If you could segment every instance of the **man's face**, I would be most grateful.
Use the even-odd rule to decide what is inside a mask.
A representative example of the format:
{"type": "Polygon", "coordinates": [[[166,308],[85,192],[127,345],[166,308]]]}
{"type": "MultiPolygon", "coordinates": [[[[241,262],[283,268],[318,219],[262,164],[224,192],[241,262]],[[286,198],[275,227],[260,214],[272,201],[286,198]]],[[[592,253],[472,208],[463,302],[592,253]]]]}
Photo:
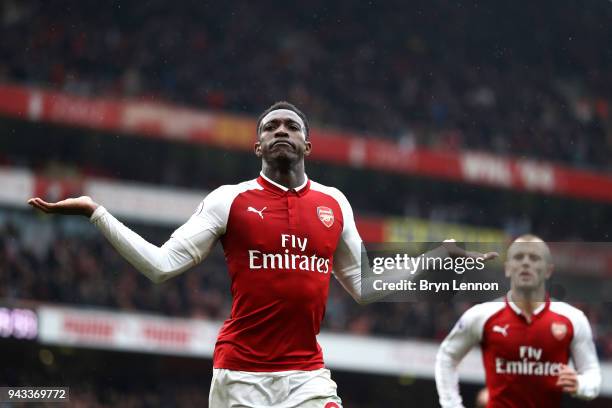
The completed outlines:
{"type": "Polygon", "coordinates": [[[510,278],[512,288],[534,290],[544,286],[545,282],[552,275],[553,266],[550,260],[550,252],[546,243],[539,241],[519,241],[514,243],[508,248],[507,259],[505,265],[505,271],[506,277],[510,278]]]}
{"type": "Polygon", "coordinates": [[[272,112],[265,117],[260,126],[259,139],[255,144],[255,152],[257,156],[262,158],[267,161],[284,160],[293,162],[298,161],[309,155],[311,150],[311,146],[310,142],[306,140],[306,135],[304,125],[301,119],[296,113],[286,110],[278,110],[272,112]]]}

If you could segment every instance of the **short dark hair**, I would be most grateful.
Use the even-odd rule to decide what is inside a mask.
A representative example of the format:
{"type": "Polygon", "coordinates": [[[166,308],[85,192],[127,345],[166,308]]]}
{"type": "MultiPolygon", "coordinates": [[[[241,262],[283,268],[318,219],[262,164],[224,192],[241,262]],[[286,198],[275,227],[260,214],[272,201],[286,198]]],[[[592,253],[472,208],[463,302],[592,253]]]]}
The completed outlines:
{"type": "Polygon", "coordinates": [[[292,103],[285,101],[278,101],[265,110],[258,118],[257,123],[257,135],[260,136],[260,130],[261,122],[266,115],[271,112],[275,110],[281,109],[285,109],[290,110],[294,112],[301,118],[304,123],[305,129],[305,134],[306,138],[309,138],[309,124],[306,115],[294,105],[292,103]]]}

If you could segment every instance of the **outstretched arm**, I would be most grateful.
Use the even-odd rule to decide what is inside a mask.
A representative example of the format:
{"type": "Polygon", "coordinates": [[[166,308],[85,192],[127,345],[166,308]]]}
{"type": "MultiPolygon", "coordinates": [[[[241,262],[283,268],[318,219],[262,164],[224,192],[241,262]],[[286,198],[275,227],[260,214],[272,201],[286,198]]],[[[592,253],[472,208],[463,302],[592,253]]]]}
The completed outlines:
{"type": "MultiPolygon", "coordinates": [[[[114,217],[103,207],[94,202],[90,197],[83,196],[76,198],[71,198],[54,203],[50,203],[38,198],[32,198],[28,202],[31,206],[47,213],[74,215],[82,215],[90,218],[91,222],[99,228],[103,234],[120,254],[137,269],[155,283],[159,283],[179,274],[193,266],[204,258],[210,251],[217,240],[217,235],[210,229],[203,229],[191,234],[188,246],[185,240],[175,234],[162,246],[158,247],[150,243],[124,225],[114,217]],[[192,245],[196,248],[188,248],[192,245]]],[[[196,223],[193,216],[182,228],[176,231],[194,230],[189,225],[196,223]]]]}
{"type": "MultiPolygon", "coordinates": [[[[371,272],[365,248],[356,227],[352,209],[346,197],[336,189],[335,195],[339,202],[342,210],[344,224],[342,233],[335,253],[333,270],[336,278],[355,300],[360,304],[368,304],[383,298],[395,292],[388,290],[374,290],[374,282],[381,279],[381,275],[376,275],[371,272]]],[[[424,258],[435,258],[458,257],[481,258],[486,261],[496,258],[498,254],[494,252],[483,254],[476,252],[466,251],[456,245],[455,240],[447,240],[438,247],[424,254],[424,258]]],[[[387,274],[393,274],[393,279],[399,281],[404,279],[409,280],[417,279],[420,274],[424,269],[425,262],[416,270],[391,270],[387,274]]]]}

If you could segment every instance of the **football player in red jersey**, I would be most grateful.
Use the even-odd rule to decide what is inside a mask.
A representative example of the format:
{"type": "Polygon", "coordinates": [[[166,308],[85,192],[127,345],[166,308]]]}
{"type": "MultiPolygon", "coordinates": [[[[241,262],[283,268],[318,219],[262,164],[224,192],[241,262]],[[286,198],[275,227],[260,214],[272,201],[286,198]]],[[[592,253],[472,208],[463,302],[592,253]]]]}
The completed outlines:
{"type": "Polygon", "coordinates": [[[489,393],[488,408],[506,407],[515,408],[538,408],[559,407],[563,392],[584,399],[593,399],[598,395],[601,381],[600,370],[589,323],[581,311],[563,302],[551,301],[546,294],[545,282],[553,272],[550,249],[547,244],[534,235],[525,235],[516,239],[509,247],[505,267],[505,275],[510,279],[511,289],[504,299],[477,305],[466,311],[441,345],[436,360],[435,378],[442,408],[463,407],[458,385],[457,365],[473,346],[480,344],[486,376],[486,385],[489,393]],[[571,357],[576,369],[567,366],[571,357]]]}
{"type": "MultiPolygon", "coordinates": [[[[234,185],[224,185],[208,194],[188,221],[176,230],[162,247],[152,245],[122,224],[105,209],[87,196],[49,203],[39,198],[30,199],[29,204],[45,212],[86,215],[95,224],[122,256],[154,282],[161,282],[179,274],[202,261],[218,241],[222,244],[229,270],[233,300],[231,315],[222,326],[215,347],[213,359],[214,370],[210,394],[210,407],[341,407],[341,402],[329,372],[324,366],[322,352],[316,339],[325,310],[330,276],[334,275],[346,290],[360,303],[366,303],[381,295],[370,297],[361,289],[361,258],[362,242],[356,228],[350,204],[340,191],[308,179],[304,167],[304,158],[310,154],[309,127],[305,115],[291,104],[280,101],[262,113],[257,123],[258,138],[254,146],[254,153],[263,160],[259,177],[234,185]]],[[[451,243],[446,243],[439,254],[493,258],[495,254],[467,254],[451,243]]]]}

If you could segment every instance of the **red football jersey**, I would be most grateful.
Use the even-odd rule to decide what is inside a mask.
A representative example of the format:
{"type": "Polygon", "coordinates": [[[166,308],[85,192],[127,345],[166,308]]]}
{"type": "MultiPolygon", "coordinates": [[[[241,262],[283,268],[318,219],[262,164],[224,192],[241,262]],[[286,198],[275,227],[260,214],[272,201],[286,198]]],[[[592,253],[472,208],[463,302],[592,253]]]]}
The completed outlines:
{"type": "Polygon", "coordinates": [[[355,226],[351,209],[345,197],[336,189],[324,186],[307,179],[302,186],[290,190],[262,176],[237,185],[223,186],[210,193],[190,220],[173,234],[173,238],[179,239],[197,261],[207,255],[198,250],[197,234],[207,231],[212,232],[222,243],[230,275],[233,300],[231,315],[225,322],[218,336],[214,354],[214,367],[236,370],[257,371],[312,370],[324,367],[321,349],[316,340],[325,311],[330,277],[334,266],[334,272],[357,274],[360,257],[360,239],[355,226]]]}
{"type": "Polygon", "coordinates": [[[531,319],[527,319],[516,305],[507,299],[477,305],[465,313],[441,346],[436,369],[436,379],[442,407],[462,407],[456,380],[449,367],[456,364],[476,344],[480,343],[490,400],[487,408],[509,407],[524,408],[560,407],[562,391],[556,384],[561,366],[572,359],[579,375],[579,385],[578,396],[592,398],[599,388],[599,367],[588,321],[581,311],[563,302],[552,302],[548,300],[535,311],[531,319]]]}

